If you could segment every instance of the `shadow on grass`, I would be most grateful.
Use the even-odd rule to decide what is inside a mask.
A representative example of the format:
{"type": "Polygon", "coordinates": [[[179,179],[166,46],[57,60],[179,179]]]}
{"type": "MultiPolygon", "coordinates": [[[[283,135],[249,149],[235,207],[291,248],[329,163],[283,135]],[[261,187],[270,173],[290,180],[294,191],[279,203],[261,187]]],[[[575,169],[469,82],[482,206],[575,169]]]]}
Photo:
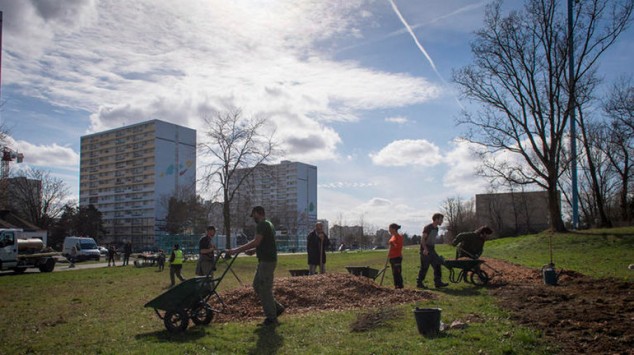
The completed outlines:
{"type": "Polygon", "coordinates": [[[587,231],[579,230],[575,231],[571,230],[564,233],[554,233],[553,236],[557,236],[559,234],[577,235],[588,236],[593,236],[608,237],[612,236],[617,237],[630,237],[634,236],[631,230],[626,230],[610,229],[609,231],[585,230],[587,231]]]}
{"type": "Polygon", "coordinates": [[[181,333],[171,333],[166,330],[156,331],[142,334],[138,334],[134,337],[138,340],[153,340],[161,342],[178,343],[184,343],[199,339],[204,337],[207,335],[204,326],[196,326],[194,327],[188,328],[185,332],[181,333]]]}
{"type": "Polygon", "coordinates": [[[473,287],[466,287],[457,289],[448,287],[442,288],[438,288],[434,289],[434,291],[445,294],[455,296],[481,296],[481,287],[477,287],[475,286],[473,287]]]}
{"type": "Polygon", "coordinates": [[[276,354],[283,345],[283,338],[277,331],[277,326],[261,326],[254,332],[257,334],[258,338],[257,342],[254,348],[250,349],[249,350],[248,354],[276,354]]]}

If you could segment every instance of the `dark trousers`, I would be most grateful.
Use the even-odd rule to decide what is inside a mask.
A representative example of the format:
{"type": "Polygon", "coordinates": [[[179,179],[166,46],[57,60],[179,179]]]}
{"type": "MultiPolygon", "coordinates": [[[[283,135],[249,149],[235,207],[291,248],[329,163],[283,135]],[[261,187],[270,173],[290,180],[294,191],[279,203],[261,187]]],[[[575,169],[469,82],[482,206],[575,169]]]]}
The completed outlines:
{"type": "Polygon", "coordinates": [[[430,265],[434,268],[434,284],[437,285],[442,283],[442,275],[441,270],[442,260],[435,250],[435,246],[431,245],[427,246],[429,252],[428,255],[424,255],[422,251],[420,253],[421,265],[417,279],[417,285],[422,285],[425,278],[430,265]]]}
{"type": "Polygon", "coordinates": [[[402,266],[402,257],[397,257],[395,258],[391,258],[389,259],[392,270],[393,280],[394,278],[394,284],[395,288],[403,288],[402,266]]]}
{"type": "Polygon", "coordinates": [[[182,266],[182,264],[171,264],[170,267],[170,273],[171,285],[174,286],[175,284],[175,276],[178,277],[180,281],[185,281],[185,280],[181,274],[182,266]]]}

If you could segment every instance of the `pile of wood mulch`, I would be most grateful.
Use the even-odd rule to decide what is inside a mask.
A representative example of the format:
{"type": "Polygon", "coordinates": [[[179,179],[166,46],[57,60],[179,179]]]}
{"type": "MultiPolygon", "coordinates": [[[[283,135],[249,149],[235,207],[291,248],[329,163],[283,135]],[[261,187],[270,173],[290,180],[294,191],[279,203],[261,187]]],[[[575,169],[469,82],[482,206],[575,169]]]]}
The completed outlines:
{"type": "MultiPolygon", "coordinates": [[[[274,294],[278,302],[286,306],[285,314],[300,314],[321,311],[360,309],[388,306],[432,299],[437,298],[433,293],[414,289],[395,289],[390,286],[381,286],[370,278],[340,273],[328,273],[317,275],[296,277],[276,278],[274,284],[274,294]]],[[[225,306],[224,312],[215,314],[214,322],[223,322],[257,320],[264,318],[261,305],[251,286],[245,286],[220,294],[225,306]]],[[[214,308],[219,307],[215,303],[214,308]]]]}

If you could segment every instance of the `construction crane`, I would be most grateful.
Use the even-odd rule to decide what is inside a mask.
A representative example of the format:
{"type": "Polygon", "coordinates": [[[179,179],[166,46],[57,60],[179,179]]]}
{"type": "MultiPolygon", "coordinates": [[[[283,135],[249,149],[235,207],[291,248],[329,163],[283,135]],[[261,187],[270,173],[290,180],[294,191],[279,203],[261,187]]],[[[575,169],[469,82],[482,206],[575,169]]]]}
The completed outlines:
{"type": "Polygon", "coordinates": [[[22,163],[24,158],[23,154],[13,150],[6,146],[1,148],[2,157],[1,158],[1,174],[0,178],[3,180],[8,178],[9,172],[9,163],[15,160],[18,163],[22,163]]]}
{"type": "Polygon", "coordinates": [[[0,185],[0,210],[4,210],[8,208],[8,190],[9,168],[9,164],[15,160],[18,164],[23,162],[24,155],[13,150],[6,146],[2,146],[0,149],[1,156],[0,185]]]}

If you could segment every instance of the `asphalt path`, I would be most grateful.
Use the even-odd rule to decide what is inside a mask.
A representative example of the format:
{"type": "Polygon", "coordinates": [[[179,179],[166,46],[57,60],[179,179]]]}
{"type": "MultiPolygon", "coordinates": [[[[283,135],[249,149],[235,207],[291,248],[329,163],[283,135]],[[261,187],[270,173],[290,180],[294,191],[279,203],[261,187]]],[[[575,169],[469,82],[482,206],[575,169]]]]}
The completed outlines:
{"type": "MultiPolygon", "coordinates": [[[[76,262],[74,268],[69,268],[70,264],[66,258],[60,256],[56,257],[57,261],[53,272],[61,272],[79,270],[87,269],[104,268],[108,267],[107,262],[76,262]]],[[[38,268],[27,268],[22,274],[41,273],[38,268]]],[[[19,275],[10,270],[5,271],[1,271],[0,276],[13,275],[19,275]]],[[[122,261],[117,261],[114,267],[122,267],[122,261]]],[[[134,267],[132,259],[128,267],[134,267]]]]}

